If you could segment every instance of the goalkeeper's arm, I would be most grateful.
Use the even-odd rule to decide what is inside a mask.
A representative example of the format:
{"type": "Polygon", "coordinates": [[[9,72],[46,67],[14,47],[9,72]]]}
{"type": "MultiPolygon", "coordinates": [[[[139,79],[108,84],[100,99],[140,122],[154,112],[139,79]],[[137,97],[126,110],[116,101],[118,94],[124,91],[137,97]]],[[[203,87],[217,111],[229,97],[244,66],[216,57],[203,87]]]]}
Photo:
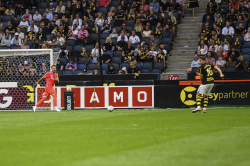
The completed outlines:
{"type": "Polygon", "coordinates": [[[45,79],[44,76],[40,78],[34,85],[35,89],[37,87],[37,83],[38,84],[43,80],[45,79]]]}

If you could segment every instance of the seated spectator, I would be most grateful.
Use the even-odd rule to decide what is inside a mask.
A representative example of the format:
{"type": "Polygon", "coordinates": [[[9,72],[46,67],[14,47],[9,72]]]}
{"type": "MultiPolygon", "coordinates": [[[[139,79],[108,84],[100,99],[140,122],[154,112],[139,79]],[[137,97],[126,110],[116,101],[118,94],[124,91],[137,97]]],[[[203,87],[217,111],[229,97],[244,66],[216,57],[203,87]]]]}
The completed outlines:
{"type": "Polygon", "coordinates": [[[223,55],[222,54],[218,54],[218,58],[216,62],[216,66],[219,67],[225,67],[226,63],[225,59],[224,61],[223,59],[223,55]]]}
{"type": "Polygon", "coordinates": [[[106,49],[108,54],[111,56],[113,56],[113,52],[115,48],[113,43],[111,39],[109,38],[111,37],[107,37],[105,43],[103,47],[103,49],[106,49]]]}
{"type": "Polygon", "coordinates": [[[34,28],[33,25],[30,29],[30,30],[26,36],[26,39],[30,40],[34,40],[36,37],[36,33],[34,32],[34,28]]]}
{"type": "Polygon", "coordinates": [[[107,63],[111,62],[111,56],[108,54],[106,49],[103,49],[103,54],[101,55],[102,57],[102,63],[107,63]]]}
{"type": "MultiPolygon", "coordinates": [[[[91,54],[94,54],[95,53],[98,58],[100,56],[99,49],[99,43],[97,42],[95,46],[96,47],[92,49],[91,54]]],[[[103,50],[101,47],[101,54],[103,54],[103,50]]]]}
{"type": "Polygon", "coordinates": [[[137,55],[140,50],[141,46],[141,44],[139,42],[137,45],[137,48],[135,48],[134,53],[134,59],[137,60],[137,55]]]}
{"type": "Polygon", "coordinates": [[[236,62],[235,66],[236,70],[240,72],[244,72],[244,68],[246,68],[246,65],[244,61],[243,56],[239,56],[238,60],[236,62]]]}
{"type": "Polygon", "coordinates": [[[55,36],[58,30],[58,27],[55,23],[57,22],[54,20],[52,20],[50,27],[48,29],[48,33],[55,34],[55,36]]]}
{"type": "Polygon", "coordinates": [[[94,53],[90,55],[89,61],[90,63],[94,63],[98,64],[98,58],[95,52],[94,53]]]}
{"type": "Polygon", "coordinates": [[[228,57],[233,57],[233,60],[239,59],[238,58],[240,55],[240,53],[234,49],[236,48],[234,47],[233,46],[230,52],[229,50],[228,57]]]}
{"type": "Polygon", "coordinates": [[[21,38],[20,40],[18,32],[16,32],[14,37],[12,39],[10,44],[13,45],[21,45],[21,38]]]}
{"type": "Polygon", "coordinates": [[[26,39],[24,39],[24,41],[21,46],[21,49],[30,49],[30,47],[28,43],[28,40],[26,39]]]}
{"type": "Polygon", "coordinates": [[[144,52],[144,47],[141,47],[139,52],[137,54],[137,61],[140,63],[145,61],[146,57],[147,56],[145,50],[144,52]]]}
{"type": "Polygon", "coordinates": [[[155,26],[157,22],[157,16],[155,15],[153,10],[150,10],[150,13],[147,17],[146,22],[147,20],[150,24],[150,29],[154,31],[155,30],[155,26]]]}
{"type": "Polygon", "coordinates": [[[232,27],[230,27],[230,23],[228,21],[226,24],[226,28],[225,26],[222,30],[222,35],[225,36],[229,36],[233,37],[234,35],[234,28],[232,27]]]}
{"type": "Polygon", "coordinates": [[[118,6],[118,11],[116,13],[115,18],[115,22],[120,21],[125,21],[125,14],[123,10],[122,11],[122,6],[118,6]]]}
{"type": "Polygon", "coordinates": [[[135,48],[132,46],[132,42],[130,41],[129,40],[128,45],[123,52],[124,55],[124,51],[127,51],[129,56],[133,56],[135,48]]]}
{"type": "Polygon", "coordinates": [[[26,11],[24,15],[21,17],[25,17],[25,18],[27,22],[31,22],[32,18],[32,16],[29,12],[29,9],[26,9],[26,11]]]}
{"type": "Polygon", "coordinates": [[[160,47],[162,50],[166,58],[167,54],[167,50],[165,50],[165,45],[163,44],[161,44],[160,47]]]}
{"type": "Polygon", "coordinates": [[[65,13],[65,6],[63,5],[63,1],[61,0],[59,2],[59,4],[56,8],[55,12],[58,12],[59,11],[58,8],[60,7],[60,12],[65,13]]]}
{"type": "Polygon", "coordinates": [[[42,15],[43,17],[40,21],[40,23],[44,22],[45,26],[48,27],[50,26],[50,20],[46,18],[46,14],[45,13],[42,15]]]}
{"type": "Polygon", "coordinates": [[[169,28],[169,25],[166,25],[164,31],[163,29],[162,37],[165,38],[169,38],[173,39],[173,33],[174,35],[173,31],[169,28]]]}
{"type": "Polygon", "coordinates": [[[10,15],[11,16],[15,15],[15,8],[14,7],[10,7],[5,11],[5,15],[10,15]]]}
{"type": "Polygon", "coordinates": [[[66,46],[63,45],[61,48],[61,50],[59,52],[59,56],[62,57],[67,57],[68,55],[68,49],[67,51],[66,46]]]}
{"type": "Polygon", "coordinates": [[[211,52],[211,57],[215,58],[216,61],[217,56],[217,52],[216,54],[215,49],[213,46],[210,52],[211,52]]]}
{"type": "Polygon", "coordinates": [[[44,43],[42,45],[42,49],[48,49],[47,44],[46,45],[44,40],[44,43]]]}
{"type": "Polygon", "coordinates": [[[221,56],[223,59],[223,60],[227,60],[228,56],[227,52],[224,52],[224,50],[222,46],[220,49],[219,47],[219,50],[217,54],[217,57],[221,56]]]}
{"type": "Polygon", "coordinates": [[[92,75],[99,75],[100,74],[98,70],[96,69],[94,69],[92,75]]]}
{"type": "Polygon", "coordinates": [[[34,24],[34,20],[33,21],[32,19],[31,24],[28,28],[27,31],[28,32],[32,31],[30,30],[32,26],[33,28],[35,33],[37,33],[39,31],[38,27],[34,24]]]}
{"type": "Polygon", "coordinates": [[[23,32],[21,32],[21,28],[19,27],[17,28],[17,32],[18,34],[20,39],[23,40],[24,38],[25,37],[23,32]]]}
{"type": "Polygon", "coordinates": [[[156,27],[156,29],[154,33],[154,37],[157,38],[161,38],[162,34],[162,33],[158,27],[156,27]]]}
{"type": "Polygon", "coordinates": [[[231,0],[233,1],[230,1],[229,8],[230,11],[232,9],[239,10],[239,1],[235,0],[231,0]]]}
{"type": "Polygon", "coordinates": [[[33,20],[36,21],[41,21],[42,17],[40,13],[39,15],[39,10],[37,9],[36,8],[35,13],[33,16],[33,20]]]}
{"type": "Polygon", "coordinates": [[[47,8],[46,7],[45,11],[44,15],[45,14],[47,19],[50,21],[54,20],[53,19],[53,15],[49,10],[49,8],[47,8]]]}
{"type": "Polygon", "coordinates": [[[45,38],[45,34],[43,32],[43,27],[42,29],[40,26],[39,31],[36,35],[36,38],[39,40],[44,40],[45,38]]]}
{"type": "Polygon", "coordinates": [[[249,27],[247,32],[244,36],[244,41],[250,41],[250,27],[249,27]]]}
{"type": "Polygon", "coordinates": [[[82,24],[81,29],[78,33],[78,39],[84,38],[85,41],[87,41],[89,34],[87,30],[85,30],[85,26],[83,25],[82,24]],[[83,38],[82,36],[83,34],[83,38]]]}
{"type": "Polygon", "coordinates": [[[68,64],[67,62],[66,68],[65,66],[65,69],[70,70],[74,70],[72,71],[77,70],[77,67],[76,62],[75,64],[73,57],[68,64]]]}
{"type": "Polygon", "coordinates": [[[212,48],[214,48],[216,53],[218,52],[218,45],[216,45],[214,40],[213,41],[212,39],[211,44],[209,48],[208,51],[212,51],[212,48]]]}
{"type": "Polygon", "coordinates": [[[150,51],[149,51],[147,55],[146,53],[147,57],[144,59],[147,61],[154,62],[156,60],[157,54],[156,48],[157,47],[154,46],[150,47],[150,51]]]}
{"type": "Polygon", "coordinates": [[[112,32],[109,37],[112,39],[118,39],[119,35],[116,33],[116,29],[114,28],[112,31],[112,32]]]}
{"type": "MultiPolygon", "coordinates": [[[[45,65],[47,64],[43,63],[42,62],[42,67],[40,69],[39,75],[43,75],[51,70],[45,65]]],[[[20,67],[19,68],[20,70],[20,67]]]]}
{"type": "Polygon", "coordinates": [[[136,16],[134,12],[134,10],[135,9],[131,8],[127,17],[127,19],[131,20],[135,20],[136,16]]]}
{"type": "Polygon", "coordinates": [[[128,38],[125,34],[125,31],[121,31],[121,33],[117,40],[117,42],[121,41],[121,37],[124,37],[124,41],[127,42],[128,42],[128,38]]]}
{"type": "Polygon", "coordinates": [[[1,46],[9,46],[10,48],[11,40],[11,35],[10,35],[8,30],[6,30],[4,36],[2,38],[1,42],[1,46]]]}
{"type": "Polygon", "coordinates": [[[132,60],[131,55],[130,57],[128,51],[125,51],[122,56],[122,62],[124,63],[128,63],[132,60]]]}
{"type": "Polygon", "coordinates": [[[157,2],[155,1],[157,0],[152,0],[154,1],[150,3],[149,7],[153,7],[153,12],[157,13],[159,11],[160,7],[159,3],[157,2]]]}
{"type": "Polygon", "coordinates": [[[140,6],[140,10],[142,8],[144,12],[148,12],[149,8],[149,5],[148,5],[146,0],[142,0],[142,5],[140,6]]]}
{"type": "Polygon", "coordinates": [[[127,69],[126,74],[133,74],[138,73],[136,66],[135,67],[134,62],[130,62],[130,67],[127,69]]]}
{"type": "Polygon", "coordinates": [[[242,46],[242,42],[240,42],[239,38],[236,38],[235,42],[231,45],[234,45],[232,46],[238,49],[240,49],[242,46]]]}
{"type": "Polygon", "coordinates": [[[212,56],[211,52],[209,51],[208,50],[207,55],[206,60],[205,58],[206,64],[216,65],[215,64],[215,60],[212,56]]]}
{"type": "Polygon", "coordinates": [[[198,50],[201,51],[201,55],[205,56],[207,54],[208,48],[206,44],[205,46],[204,40],[200,40],[200,43],[198,47],[198,50]]]}
{"type": "Polygon", "coordinates": [[[145,37],[150,38],[151,34],[151,29],[150,31],[149,26],[146,26],[145,29],[142,34],[142,37],[145,38],[145,37]]]}
{"type": "Polygon", "coordinates": [[[114,66],[112,65],[110,65],[108,70],[108,74],[115,74],[114,66]]]}
{"type": "Polygon", "coordinates": [[[55,11],[55,9],[52,2],[49,4],[49,11],[52,15],[55,11]]]}
{"type": "Polygon", "coordinates": [[[165,66],[165,55],[163,51],[162,52],[162,48],[159,48],[158,51],[158,53],[156,57],[156,62],[163,62],[164,68],[165,66]]]}
{"type": "Polygon", "coordinates": [[[231,8],[233,9],[230,9],[230,13],[228,14],[226,18],[227,22],[229,22],[229,25],[234,26],[235,22],[236,23],[238,15],[237,17],[237,14],[235,13],[235,9],[231,8]]]}
{"type": "Polygon", "coordinates": [[[121,40],[117,43],[117,47],[116,45],[117,50],[123,50],[128,47],[128,43],[126,42],[124,41],[126,40],[124,40],[126,36],[121,36],[121,40]]]}
{"type": "Polygon", "coordinates": [[[7,21],[7,26],[6,30],[10,31],[8,32],[11,33],[15,33],[15,29],[13,27],[10,21],[7,21]]]}
{"type": "Polygon", "coordinates": [[[110,33],[111,29],[111,25],[109,25],[108,20],[105,20],[103,25],[101,29],[102,33],[110,33]]]}
{"type": "MultiPolygon", "coordinates": [[[[245,31],[244,27],[242,23],[240,23],[238,27],[236,27],[235,35],[240,36],[244,36],[244,31],[245,31]]],[[[240,17],[241,17],[241,16],[240,15],[240,17]]]]}
{"type": "Polygon", "coordinates": [[[166,1],[168,0],[162,0],[160,3],[160,9],[161,13],[165,12],[169,12],[169,9],[171,5],[166,1]]]}
{"type": "Polygon", "coordinates": [[[233,56],[230,56],[228,59],[227,63],[226,61],[226,66],[229,67],[235,67],[235,61],[233,56]]]}
{"type": "Polygon", "coordinates": [[[231,47],[229,42],[228,42],[226,38],[224,40],[224,45],[227,45],[229,49],[231,47]]]}
{"type": "Polygon", "coordinates": [[[103,14],[101,13],[99,13],[97,18],[96,18],[95,22],[98,26],[99,28],[103,27],[104,21],[103,14]]]}
{"type": "Polygon", "coordinates": [[[57,41],[59,41],[61,47],[62,46],[65,44],[65,39],[62,37],[61,36],[60,32],[57,32],[56,37],[57,37],[57,41]]]}
{"type": "Polygon", "coordinates": [[[25,17],[22,17],[22,21],[20,23],[18,27],[21,28],[28,28],[29,26],[28,20],[27,22],[25,17]]]}
{"type": "Polygon", "coordinates": [[[83,73],[79,73],[78,75],[88,75],[87,70],[85,69],[83,69],[83,73]]]}
{"type": "Polygon", "coordinates": [[[98,6],[104,7],[108,7],[110,4],[110,0],[99,0],[98,2],[98,6]]]}
{"type": "Polygon", "coordinates": [[[143,32],[143,26],[140,20],[140,18],[139,20],[137,17],[136,22],[134,26],[134,30],[137,32],[143,32]]]}
{"type": "Polygon", "coordinates": [[[88,57],[86,50],[85,46],[84,48],[83,46],[81,49],[81,57],[88,57]]]}
{"type": "Polygon", "coordinates": [[[187,69],[187,73],[191,73],[192,72],[192,68],[195,68],[200,67],[199,58],[199,57],[196,53],[194,56],[194,59],[191,64],[191,68],[189,68],[187,69]]]}
{"type": "MultiPolygon", "coordinates": [[[[176,26],[177,25],[177,21],[175,16],[174,16],[172,12],[170,12],[168,13],[171,23],[175,24],[173,25],[176,26]]],[[[174,30],[173,29],[173,31],[174,31],[174,30]]]]}
{"type": "Polygon", "coordinates": [[[228,46],[224,44],[224,41],[221,41],[221,45],[218,47],[219,51],[222,46],[224,52],[228,53],[228,46]]]}
{"type": "Polygon", "coordinates": [[[75,23],[73,26],[73,29],[69,32],[68,37],[68,39],[72,39],[76,40],[78,33],[77,26],[75,23]]]}

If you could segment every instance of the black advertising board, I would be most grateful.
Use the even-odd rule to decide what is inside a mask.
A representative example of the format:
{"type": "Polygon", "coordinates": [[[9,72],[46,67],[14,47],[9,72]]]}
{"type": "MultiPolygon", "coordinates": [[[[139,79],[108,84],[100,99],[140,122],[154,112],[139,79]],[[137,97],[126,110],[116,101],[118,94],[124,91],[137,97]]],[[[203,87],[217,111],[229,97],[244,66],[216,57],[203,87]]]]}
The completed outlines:
{"type": "MultiPolygon", "coordinates": [[[[199,86],[198,85],[192,86],[186,85],[188,86],[174,85],[170,85],[168,86],[155,86],[154,92],[155,96],[155,107],[168,108],[178,108],[195,107],[196,105],[196,96],[197,90],[199,86]]],[[[207,105],[249,105],[250,103],[250,87],[249,89],[250,84],[248,83],[244,83],[239,84],[215,84],[214,87],[209,96],[209,104],[207,105]]]]}

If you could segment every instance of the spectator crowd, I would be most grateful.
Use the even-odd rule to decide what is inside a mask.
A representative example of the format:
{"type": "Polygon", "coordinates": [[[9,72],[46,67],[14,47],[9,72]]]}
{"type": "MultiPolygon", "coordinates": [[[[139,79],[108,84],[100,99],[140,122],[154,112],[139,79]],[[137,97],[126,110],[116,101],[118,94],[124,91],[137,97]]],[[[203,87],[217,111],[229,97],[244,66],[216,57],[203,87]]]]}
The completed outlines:
{"type": "MultiPolygon", "coordinates": [[[[121,0],[117,1],[105,0],[21,0],[0,0],[0,33],[1,49],[46,49],[50,48],[60,53],[57,59],[57,68],[60,74],[83,74],[90,73],[94,74],[100,72],[100,59],[102,59],[104,74],[133,73],[161,73],[166,65],[167,57],[176,36],[177,26],[184,14],[185,4],[185,0],[134,0],[121,0]],[[98,39],[100,39],[101,47],[100,53],[99,48],[98,39]],[[98,33],[100,31],[100,38],[98,33]]],[[[25,75],[40,74],[47,70],[49,66],[48,57],[44,57],[41,61],[37,62],[41,57],[26,58],[22,63],[8,59],[11,57],[1,57],[1,75],[25,75]],[[38,66],[33,66],[35,62],[38,66]]]]}
{"type": "Polygon", "coordinates": [[[193,62],[191,64],[191,68],[187,69],[187,73],[196,73],[198,70],[200,65],[199,62],[199,56],[206,56],[206,63],[218,66],[223,72],[248,72],[250,69],[249,63],[250,59],[250,24],[249,20],[250,6],[250,2],[247,0],[222,0],[218,2],[214,0],[210,0],[207,4],[200,28],[198,47],[197,51],[195,53],[193,62]]]}

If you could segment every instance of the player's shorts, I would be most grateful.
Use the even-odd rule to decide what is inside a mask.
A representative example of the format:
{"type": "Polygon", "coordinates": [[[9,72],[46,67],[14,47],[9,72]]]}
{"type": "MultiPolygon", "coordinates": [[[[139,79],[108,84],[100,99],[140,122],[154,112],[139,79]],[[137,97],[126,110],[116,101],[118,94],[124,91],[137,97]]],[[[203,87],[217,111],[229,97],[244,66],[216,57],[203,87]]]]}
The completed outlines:
{"type": "Polygon", "coordinates": [[[209,95],[213,88],[214,84],[215,83],[211,83],[209,84],[203,84],[205,85],[202,84],[200,85],[197,91],[199,93],[203,95],[205,94],[206,96],[210,96],[209,95]]]}
{"type": "Polygon", "coordinates": [[[45,89],[45,93],[44,91],[43,95],[49,97],[51,95],[56,93],[54,88],[52,87],[46,87],[45,89]]]}

